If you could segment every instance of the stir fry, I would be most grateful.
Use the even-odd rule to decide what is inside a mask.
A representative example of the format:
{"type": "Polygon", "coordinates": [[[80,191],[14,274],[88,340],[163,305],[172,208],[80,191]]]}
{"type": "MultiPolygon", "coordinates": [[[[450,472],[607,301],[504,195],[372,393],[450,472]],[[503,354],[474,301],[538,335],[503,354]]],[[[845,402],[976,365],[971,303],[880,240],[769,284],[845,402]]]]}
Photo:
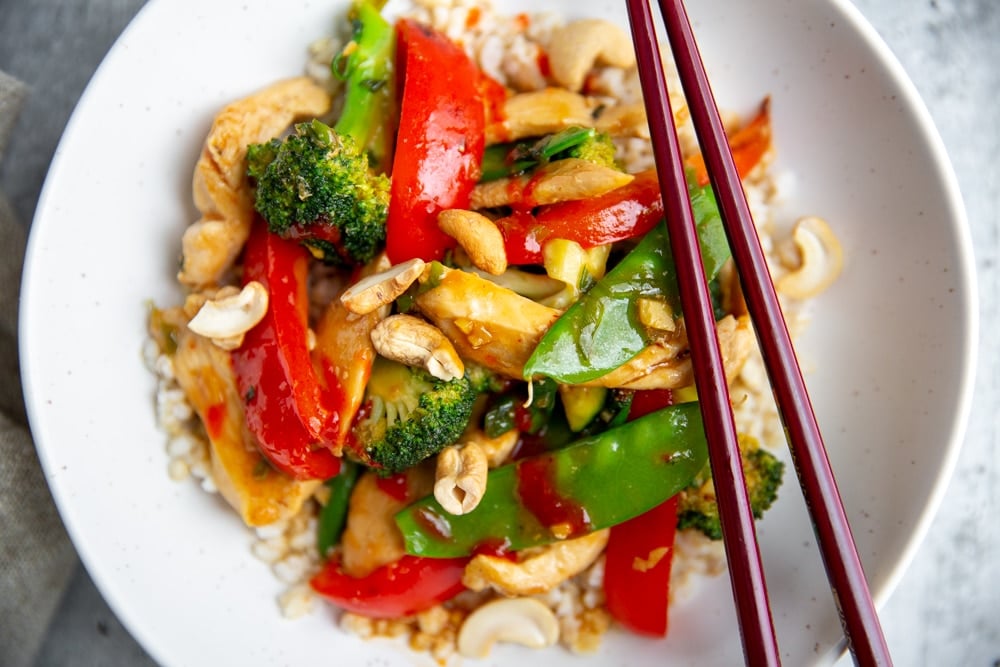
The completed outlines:
{"type": "MultiPolygon", "coordinates": [[[[598,634],[612,621],[643,635],[667,634],[671,572],[678,536],[697,534],[705,543],[722,539],[656,171],[629,154],[649,139],[641,102],[611,94],[600,73],[635,71],[631,42],[618,25],[592,19],[569,22],[547,36],[534,80],[491,74],[474,52],[416,13],[390,23],[374,0],[355,0],[345,20],[351,34],[329,59],[329,79],[304,76],[277,82],[227,106],[215,119],[194,173],[193,196],[201,217],[184,232],[179,280],[188,294],[182,306],[153,309],[149,330],[194,416],[184,424],[204,443],[210,468],[201,476],[256,530],[306,521],[312,554],[302,574],[312,591],[355,618],[414,621],[473,657],[485,655],[496,639],[548,645],[557,641],[561,625],[551,593],[583,577],[597,586],[583,614],[598,634]]],[[[757,351],[715,202],[697,150],[688,150],[689,187],[727,375],[733,383],[757,351]]],[[[839,245],[824,221],[812,217],[784,245],[784,283],[792,298],[807,299],[827,286],[839,269],[839,245]]],[[[776,499],[785,465],[749,432],[740,439],[753,512],[761,517],[776,499]]],[[[734,124],[730,141],[742,176],[761,179],[772,155],[769,105],[766,99],[750,122],[734,124]]],[[[468,11],[465,28],[481,16],[468,11]]]]}

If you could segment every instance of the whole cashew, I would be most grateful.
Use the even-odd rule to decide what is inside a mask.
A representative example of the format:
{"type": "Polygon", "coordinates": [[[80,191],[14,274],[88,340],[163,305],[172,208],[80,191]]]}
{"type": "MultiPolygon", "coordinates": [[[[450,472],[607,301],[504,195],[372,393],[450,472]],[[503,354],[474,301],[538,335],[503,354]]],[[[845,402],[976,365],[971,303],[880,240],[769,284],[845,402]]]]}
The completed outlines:
{"type": "Polygon", "coordinates": [[[571,22],[554,32],[549,43],[548,52],[551,73],[554,80],[569,90],[578,91],[583,87],[587,73],[597,64],[626,68],[635,64],[635,55],[630,38],[619,26],[609,21],[598,19],[584,19],[571,22]]]}
{"type": "Polygon", "coordinates": [[[517,429],[513,428],[493,438],[488,437],[485,432],[477,428],[469,430],[463,435],[463,439],[466,444],[474,444],[484,453],[489,468],[495,468],[505,463],[516,446],[521,434],[517,429]]]}
{"type": "Polygon", "coordinates": [[[266,287],[256,281],[250,281],[238,292],[235,287],[222,288],[214,299],[207,300],[187,325],[192,331],[211,340],[222,349],[231,350],[238,348],[242,344],[245,333],[262,320],[267,310],[269,297],[266,287]]]}
{"type": "Polygon", "coordinates": [[[553,645],[557,641],[560,631],[558,621],[552,611],[540,601],[530,598],[519,598],[509,599],[499,598],[479,607],[467,617],[458,634],[457,645],[460,655],[470,658],[485,658],[496,641],[512,642],[533,648],[542,648],[553,645]]]}
{"type": "Polygon", "coordinates": [[[479,503],[485,491],[487,482],[488,464],[486,453],[475,443],[469,443],[460,447],[447,447],[437,455],[436,480],[434,488],[434,496],[445,510],[454,515],[461,515],[472,511],[479,503]]]}
{"type": "Polygon", "coordinates": [[[384,305],[389,304],[406,291],[412,283],[416,281],[424,270],[425,262],[419,258],[413,259],[397,264],[386,270],[363,278],[349,287],[341,294],[340,299],[345,308],[355,314],[362,315],[369,313],[384,305]]]}
{"type": "Polygon", "coordinates": [[[814,297],[829,287],[840,274],[843,264],[843,253],[839,240],[824,220],[817,217],[809,217],[799,220],[793,228],[792,237],[800,261],[796,269],[778,279],[775,286],[779,292],[795,299],[804,299],[814,297]]]}
{"type": "Polygon", "coordinates": [[[383,320],[371,331],[371,340],[377,352],[387,358],[411,366],[424,368],[435,377],[447,382],[464,376],[464,364],[452,344],[437,327],[415,316],[398,313],[383,320]]]}
{"type": "Polygon", "coordinates": [[[492,275],[501,275],[507,269],[507,259],[503,236],[493,221],[481,214],[474,211],[461,209],[447,209],[438,214],[438,225],[441,230],[456,240],[476,267],[492,275]]]}

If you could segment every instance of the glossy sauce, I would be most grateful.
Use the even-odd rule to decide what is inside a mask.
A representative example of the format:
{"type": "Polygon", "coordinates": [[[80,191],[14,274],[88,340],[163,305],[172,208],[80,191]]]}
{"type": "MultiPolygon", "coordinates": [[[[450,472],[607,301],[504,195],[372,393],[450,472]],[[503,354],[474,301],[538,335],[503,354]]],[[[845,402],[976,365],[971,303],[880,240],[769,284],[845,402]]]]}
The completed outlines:
{"type": "Polygon", "coordinates": [[[413,516],[417,524],[428,534],[438,541],[446,542],[452,539],[452,528],[450,522],[443,516],[434,510],[428,507],[423,507],[415,511],[413,516]]]}
{"type": "Polygon", "coordinates": [[[649,390],[642,390],[636,391],[633,395],[629,410],[628,418],[630,421],[651,413],[662,408],[673,405],[673,395],[671,389],[653,389],[649,390]]]}
{"type": "Polygon", "coordinates": [[[503,123],[506,117],[504,107],[507,96],[507,92],[503,85],[483,72],[479,78],[477,88],[483,104],[485,121],[487,126],[499,125],[503,123]]]}
{"type": "Polygon", "coordinates": [[[543,456],[520,461],[517,465],[517,493],[524,507],[534,515],[542,524],[551,530],[557,529],[560,537],[570,538],[579,536],[591,530],[591,522],[587,510],[573,499],[562,496],[557,488],[553,457],[543,456]]]}
{"type": "Polygon", "coordinates": [[[516,552],[510,550],[510,543],[508,539],[491,538],[476,545],[473,551],[473,555],[484,555],[508,559],[506,560],[517,561],[517,556],[516,552]]]}
{"type": "Polygon", "coordinates": [[[226,404],[224,402],[212,404],[206,409],[204,421],[207,432],[211,439],[216,439],[221,435],[224,420],[226,416],[226,404]]]}
{"type": "Polygon", "coordinates": [[[527,214],[539,204],[534,197],[534,192],[536,188],[545,176],[542,170],[536,170],[528,179],[518,178],[511,179],[508,190],[511,202],[510,206],[515,210],[527,214]]]}
{"type": "Polygon", "coordinates": [[[405,473],[399,473],[386,477],[378,477],[376,481],[377,488],[384,493],[394,499],[402,503],[406,503],[410,500],[409,493],[408,479],[405,473]]]}
{"type": "Polygon", "coordinates": [[[537,57],[537,65],[540,73],[547,79],[551,77],[551,68],[548,54],[544,51],[540,50],[537,57]]]}
{"type": "Polygon", "coordinates": [[[479,22],[481,18],[481,10],[477,7],[472,7],[469,11],[466,17],[465,26],[466,30],[472,30],[479,22]]]}
{"type": "Polygon", "coordinates": [[[533,434],[527,433],[522,429],[521,434],[511,453],[510,458],[515,461],[532,457],[544,453],[550,449],[544,433],[533,434]]]}

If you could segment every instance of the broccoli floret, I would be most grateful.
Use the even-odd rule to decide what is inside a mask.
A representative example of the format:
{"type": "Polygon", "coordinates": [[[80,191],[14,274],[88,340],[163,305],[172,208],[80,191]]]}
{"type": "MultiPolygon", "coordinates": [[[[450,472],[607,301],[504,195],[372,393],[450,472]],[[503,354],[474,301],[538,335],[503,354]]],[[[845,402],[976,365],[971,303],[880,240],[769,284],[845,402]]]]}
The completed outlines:
{"type": "Polygon", "coordinates": [[[349,17],[354,28],[353,39],[331,65],[334,73],[345,81],[344,105],[339,119],[333,128],[318,120],[296,125],[288,138],[248,146],[248,174],[256,187],[255,206],[273,233],[303,241],[316,257],[332,264],[350,266],[367,262],[378,252],[385,239],[385,226],[390,190],[389,179],[371,168],[369,157],[381,164],[388,162],[385,139],[391,118],[391,69],[394,34],[391,26],[380,16],[377,6],[368,0],[359,0],[353,4],[349,17]]]}
{"type": "Polygon", "coordinates": [[[615,146],[610,136],[606,133],[594,132],[589,138],[558,157],[572,157],[582,159],[597,164],[613,168],[618,168],[615,159],[615,146]]]}
{"type": "Polygon", "coordinates": [[[460,437],[470,419],[477,392],[468,378],[464,377],[449,381],[440,380],[421,369],[409,367],[377,356],[366,389],[362,413],[352,430],[354,445],[350,451],[367,465],[386,473],[395,473],[409,468],[454,442],[460,437]]]}
{"type": "MultiPolygon", "coordinates": [[[[784,471],[784,463],[769,452],[759,446],[755,439],[741,436],[740,441],[742,462],[752,513],[759,520],[776,499],[784,471]]],[[[710,468],[706,465],[705,470],[685,489],[680,494],[678,509],[678,529],[696,529],[715,541],[723,538],[721,525],[710,468]]]]}
{"type": "Polygon", "coordinates": [[[299,239],[313,250],[316,256],[331,263],[348,266],[366,262],[373,257],[384,240],[390,187],[388,177],[370,173],[366,154],[358,150],[352,138],[340,135],[319,120],[296,125],[292,134],[282,141],[276,139],[267,144],[250,146],[248,150],[249,175],[256,181],[255,209],[267,220],[270,231],[286,237],[299,239]]]}
{"type": "Polygon", "coordinates": [[[478,393],[498,393],[504,391],[511,382],[482,365],[469,362],[465,362],[465,376],[469,381],[474,391],[478,393]]]}
{"type": "Polygon", "coordinates": [[[520,142],[497,144],[487,147],[482,160],[481,181],[488,181],[526,172],[553,161],[572,157],[582,159],[613,168],[618,168],[615,162],[615,147],[609,134],[598,132],[595,128],[571,127],[562,131],[539,138],[520,142]]]}

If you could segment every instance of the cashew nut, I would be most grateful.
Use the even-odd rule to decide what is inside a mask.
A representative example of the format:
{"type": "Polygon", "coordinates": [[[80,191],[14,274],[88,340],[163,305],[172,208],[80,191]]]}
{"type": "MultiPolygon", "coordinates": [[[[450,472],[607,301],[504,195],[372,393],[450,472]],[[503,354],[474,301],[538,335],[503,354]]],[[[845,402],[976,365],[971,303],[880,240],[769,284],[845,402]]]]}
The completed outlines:
{"type": "Polygon", "coordinates": [[[520,437],[520,432],[513,428],[492,439],[479,429],[473,429],[464,435],[464,441],[468,444],[474,444],[484,453],[489,468],[495,468],[505,463],[513,451],[520,437]]]}
{"type": "Polygon", "coordinates": [[[480,606],[468,616],[459,631],[457,639],[457,647],[460,655],[469,658],[486,658],[493,644],[499,641],[513,642],[532,648],[544,648],[555,644],[559,636],[559,623],[551,609],[538,600],[530,598],[500,598],[480,606]]]}
{"type": "Polygon", "coordinates": [[[495,223],[484,215],[472,211],[459,209],[449,209],[441,212],[438,216],[438,224],[441,230],[456,240],[476,267],[492,275],[501,275],[507,269],[507,259],[503,237],[495,223]]]}
{"type": "Polygon", "coordinates": [[[605,529],[573,539],[556,542],[541,548],[540,552],[516,563],[504,558],[482,554],[474,556],[467,565],[463,577],[463,584],[472,590],[479,591],[491,587],[507,596],[533,595],[546,592],[590,566],[602,552],[607,543],[609,531],[605,529]]]}
{"type": "Polygon", "coordinates": [[[372,330],[371,339],[376,351],[384,357],[411,366],[423,367],[436,378],[446,381],[457,379],[464,375],[464,364],[452,344],[437,327],[415,316],[398,313],[383,320],[372,330]]]}
{"type": "Polygon", "coordinates": [[[792,238],[800,262],[795,270],[781,277],[776,284],[778,291],[792,298],[803,299],[814,297],[830,286],[840,273],[843,265],[843,253],[839,240],[823,219],[816,217],[807,217],[798,221],[792,230],[792,238]]]}
{"type": "Polygon", "coordinates": [[[341,293],[340,299],[345,308],[355,314],[362,315],[372,312],[381,306],[389,304],[405,292],[424,270],[425,262],[419,258],[414,258],[393,266],[387,270],[362,278],[341,293]]]}
{"type": "Polygon", "coordinates": [[[454,515],[461,515],[472,511],[479,504],[485,491],[487,482],[488,462],[485,452],[475,443],[469,443],[459,447],[452,446],[444,449],[438,454],[434,495],[437,500],[446,511],[454,515]]]}
{"type": "Polygon", "coordinates": [[[215,298],[206,301],[188,324],[189,329],[198,334],[210,339],[222,349],[231,350],[238,348],[242,344],[245,333],[262,320],[268,308],[268,293],[262,284],[256,281],[251,281],[245,285],[241,291],[234,293],[235,288],[229,289],[223,288],[215,298]]]}
{"type": "Polygon", "coordinates": [[[553,79],[564,87],[577,92],[583,87],[588,72],[597,64],[623,68],[630,67],[635,64],[635,55],[632,43],[627,34],[617,25],[607,20],[595,19],[582,19],[567,24],[554,32],[549,42],[548,53],[551,74],[553,79]]]}

